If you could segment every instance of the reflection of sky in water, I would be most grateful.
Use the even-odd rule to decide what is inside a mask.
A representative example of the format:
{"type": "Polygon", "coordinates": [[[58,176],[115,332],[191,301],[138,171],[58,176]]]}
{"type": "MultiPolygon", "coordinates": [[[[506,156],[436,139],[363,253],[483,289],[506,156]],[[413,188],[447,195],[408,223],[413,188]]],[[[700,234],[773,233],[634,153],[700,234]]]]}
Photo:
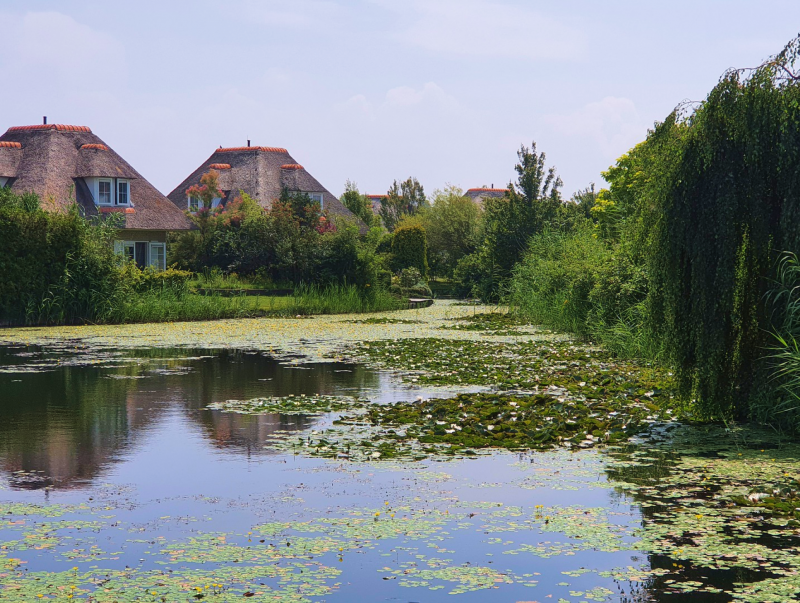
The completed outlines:
{"type": "MultiPolygon", "coordinates": [[[[503,531],[510,519],[493,517],[497,510],[519,505],[529,518],[536,505],[605,507],[609,523],[633,527],[640,522],[639,511],[606,486],[601,457],[594,452],[517,455],[507,453],[449,462],[355,464],[265,452],[264,444],[276,430],[306,429],[327,419],[277,415],[251,416],[205,410],[207,404],[223,400],[306,393],[361,395],[383,402],[410,399],[429,392],[404,388],[387,374],[345,364],[286,365],[260,354],[230,351],[208,352],[191,351],[159,350],[157,358],[117,359],[94,364],[81,361],[42,372],[0,372],[0,464],[12,488],[0,491],[0,501],[73,504],[108,506],[116,524],[91,535],[91,541],[120,552],[119,559],[98,562],[102,568],[143,567],[164,568],[155,562],[158,548],[150,545],[160,536],[170,542],[206,532],[232,532],[242,545],[253,525],[271,521],[306,521],[349,514],[354,509],[384,509],[406,505],[415,513],[449,512],[456,520],[442,520],[440,539],[385,539],[373,547],[348,551],[341,563],[330,553],[323,561],[342,570],[340,590],[324,597],[325,601],[435,601],[448,599],[449,587],[439,591],[402,588],[397,580],[384,580],[383,566],[395,570],[424,562],[418,555],[448,560],[449,566],[493,568],[540,582],[534,589],[517,584],[459,595],[462,601],[583,600],[568,593],[603,586],[613,591],[615,600],[630,600],[629,587],[592,573],[568,577],[561,572],[589,568],[600,570],[642,564],[636,553],[583,551],[544,559],[529,553],[506,554],[523,546],[570,544],[570,538],[537,529],[503,531]],[[486,501],[502,503],[502,507],[484,507],[486,501]]],[[[49,553],[28,552],[23,555],[30,571],[67,569],[49,553]]],[[[40,356],[11,357],[0,350],[0,363],[43,361],[40,356]]],[[[0,531],[0,540],[15,538],[0,531]]],[[[97,521],[97,513],[84,518],[97,521]]]]}

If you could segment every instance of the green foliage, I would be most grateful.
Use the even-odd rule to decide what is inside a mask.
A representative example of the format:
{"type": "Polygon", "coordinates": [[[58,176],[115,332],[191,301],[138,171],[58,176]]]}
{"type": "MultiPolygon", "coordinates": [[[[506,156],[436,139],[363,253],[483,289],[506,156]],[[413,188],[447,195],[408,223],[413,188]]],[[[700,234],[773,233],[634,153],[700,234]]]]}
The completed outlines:
{"type": "Polygon", "coordinates": [[[368,285],[361,287],[353,285],[334,285],[323,287],[316,285],[301,285],[296,290],[291,304],[287,309],[287,313],[294,315],[337,314],[375,312],[402,309],[403,302],[381,288],[368,285]]]}
{"type": "Polygon", "coordinates": [[[427,256],[427,240],[425,228],[420,225],[409,224],[397,228],[393,234],[392,246],[393,260],[396,270],[413,267],[419,271],[423,278],[427,278],[428,271],[427,256]]]}
{"type": "Polygon", "coordinates": [[[75,322],[92,319],[115,304],[123,286],[117,258],[113,252],[113,240],[116,230],[116,220],[85,220],[75,206],[65,213],[53,213],[41,211],[37,196],[31,194],[17,195],[6,189],[0,193],[0,237],[4,242],[0,257],[0,318],[14,322],[51,323],[75,322]]]}
{"type": "Polygon", "coordinates": [[[432,292],[426,281],[418,269],[414,267],[409,267],[400,271],[399,275],[392,280],[390,292],[400,297],[421,297],[428,298],[432,297],[432,292]]]}
{"type": "Polygon", "coordinates": [[[299,283],[375,285],[379,266],[376,251],[381,235],[379,231],[371,232],[365,237],[360,237],[357,225],[341,220],[335,225],[320,211],[319,204],[312,202],[308,196],[284,190],[282,200],[276,201],[268,211],[263,210],[255,200],[244,194],[227,204],[225,208],[209,217],[206,237],[200,237],[197,232],[184,233],[171,242],[170,257],[182,268],[198,272],[208,269],[217,269],[225,274],[235,273],[244,277],[272,283],[299,283]]]}
{"type": "Polygon", "coordinates": [[[547,230],[531,239],[526,257],[517,267],[511,285],[509,298],[522,316],[533,322],[564,331],[572,332],[603,343],[605,347],[622,356],[652,358],[660,355],[659,342],[647,337],[643,326],[646,294],[648,290],[646,273],[641,265],[637,265],[619,248],[596,237],[590,224],[585,224],[574,232],[547,230]]]}
{"type": "Polygon", "coordinates": [[[666,339],[683,395],[697,400],[700,410],[707,416],[747,418],[752,401],[761,395],[762,382],[758,360],[763,356],[770,319],[764,299],[775,271],[774,254],[777,250],[797,250],[800,196],[798,161],[800,138],[800,84],[785,73],[792,70],[796,55],[790,44],[787,51],[746,76],[741,72],[729,71],[694,113],[679,126],[675,115],[655,132],[683,127],[679,143],[658,159],[670,168],[667,179],[651,173],[646,176],[659,184],[654,187],[659,214],[650,255],[654,317],[666,339]]]}
{"type": "Polygon", "coordinates": [[[515,167],[518,177],[516,184],[509,183],[509,192],[504,197],[487,199],[484,203],[483,226],[483,239],[480,247],[469,259],[462,258],[455,271],[462,290],[469,290],[488,301],[496,301],[501,298],[516,263],[522,259],[530,237],[548,227],[557,224],[565,210],[559,192],[562,182],[556,175],[554,168],[545,169],[545,153],[537,153],[535,141],[530,148],[522,146],[518,152],[518,163],[515,167]]]}
{"type": "Polygon", "coordinates": [[[413,215],[429,205],[421,184],[413,176],[408,179],[399,183],[395,180],[382,201],[381,208],[379,213],[384,225],[390,232],[394,231],[403,216],[413,215]]]}
{"type": "Polygon", "coordinates": [[[372,202],[368,196],[360,193],[356,183],[347,179],[345,186],[345,191],[340,198],[341,203],[346,207],[365,223],[368,227],[379,226],[379,218],[373,213],[372,206],[372,202]]]}
{"type": "Polygon", "coordinates": [[[454,186],[448,186],[443,190],[434,191],[432,205],[421,212],[421,219],[427,235],[428,253],[428,262],[432,274],[451,278],[458,262],[465,256],[475,251],[480,239],[481,211],[478,205],[469,198],[463,196],[463,190],[454,186]]]}

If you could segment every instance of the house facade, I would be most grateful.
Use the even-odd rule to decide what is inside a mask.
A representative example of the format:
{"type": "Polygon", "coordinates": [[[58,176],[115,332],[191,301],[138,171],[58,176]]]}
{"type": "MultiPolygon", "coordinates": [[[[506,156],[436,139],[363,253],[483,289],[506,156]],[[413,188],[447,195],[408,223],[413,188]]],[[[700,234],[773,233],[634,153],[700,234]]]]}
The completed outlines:
{"type": "Polygon", "coordinates": [[[66,211],[75,202],[86,217],[115,213],[123,215],[114,248],[132,259],[141,267],[152,266],[162,270],[167,266],[166,245],[167,232],[189,230],[193,226],[188,218],[123,159],[87,127],[43,123],[39,125],[10,127],[0,138],[0,186],[8,187],[16,193],[32,192],[37,194],[44,209],[50,211],[66,211]]]}
{"type": "Polygon", "coordinates": [[[198,209],[186,192],[191,186],[200,184],[201,177],[211,169],[219,173],[218,185],[224,196],[213,201],[213,206],[225,205],[241,193],[245,193],[254,199],[265,209],[269,209],[274,201],[278,200],[284,188],[292,192],[305,193],[314,201],[318,202],[323,210],[330,215],[348,218],[366,229],[362,222],[287,152],[286,148],[254,146],[219,148],[168,195],[175,207],[184,211],[198,209]]]}

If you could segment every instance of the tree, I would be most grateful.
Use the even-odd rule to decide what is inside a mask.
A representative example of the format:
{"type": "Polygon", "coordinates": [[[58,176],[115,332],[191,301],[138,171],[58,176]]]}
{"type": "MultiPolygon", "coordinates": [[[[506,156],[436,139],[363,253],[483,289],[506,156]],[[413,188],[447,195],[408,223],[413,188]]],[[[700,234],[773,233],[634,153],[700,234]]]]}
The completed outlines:
{"type": "Polygon", "coordinates": [[[428,205],[423,187],[416,178],[411,177],[399,183],[395,179],[381,205],[380,216],[386,228],[391,232],[395,229],[402,216],[415,214],[428,205]]]}
{"type": "Polygon", "coordinates": [[[364,222],[369,227],[376,225],[377,217],[373,212],[372,207],[372,203],[368,196],[360,193],[356,183],[349,180],[346,180],[345,191],[339,199],[350,211],[364,222]]]}
{"type": "Polygon", "coordinates": [[[484,207],[484,243],[486,249],[483,255],[488,264],[484,266],[486,275],[491,281],[491,285],[485,285],[482,289],[493,297],[498,295],[503,284],[510,276],[514,266],[522,257],[529,239],[555,220],[562,204],[559,190],[563,183],[553,167],[545,169],[546,153],[537,153],[535,141],[529,149],[523,145],[518,152],[518,162],[515,169],[518,175],[517,183],[510,183],[505,197],[486,199],[484,207]]]}
{"type": "Polygon", "coordinates": [[[198,212],[204,209],[211,210],[214,198],[221,198],[225,195],[219,188],[218,180],[220,175],[217,171],[212,169],[207,172],[201,177],[200,184],[191,186],[186,192],[187,196],[193,201],[195,201],[198,212]]]}
{"type": "Polygon", "coordinates": [[[392,251],[397,272],[407,268],[416,268],[423,277],[427,279],[428,270],[427,257],[427,239],[425,229],[421,225],[405,224],[395,230],[392,242],[392,251]]]}
{"type": "Polygon", "coordinates": [[[435,190],[433,196],[433,201],[430,207],[421,212],[421,220],[427,234],[428,250],[428,260],[432,273],[440,276],[451,277],[458,261],[475,250],[479,242],[481,211],[479,207],[472,199],[463,196],[463,190],[453,185],[447,185],[444,190],[435,190]]]}
{"type": "Polygon", "coordinates": [[[209,220],[213,211],[212,207],[214,198],[224,198],[224,194],[219,188],[218,182],[219,174],[217,171],[212,169],[205,173],[201,178],[199,185],[194,185],[187,189],[186,193],[190,200],[190,205],[196,207],[196,211],[190,213],[190,217],[199,228],[201,239],[205,240],[208,234],[209,224],[209,220]]]}

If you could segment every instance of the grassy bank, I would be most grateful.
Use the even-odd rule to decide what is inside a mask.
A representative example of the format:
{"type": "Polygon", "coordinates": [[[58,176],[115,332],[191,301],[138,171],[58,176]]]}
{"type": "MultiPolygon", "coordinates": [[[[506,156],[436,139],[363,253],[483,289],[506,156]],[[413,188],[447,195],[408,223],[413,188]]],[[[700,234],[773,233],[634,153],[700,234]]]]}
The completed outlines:
{"type": "MultiPolygon", "coordinates": [[[[279,296],[249,296],[243,295],[227,297],[178,292],[169,288],[137,294],[98,313],[97,319],[90,321],[99,324],[151,323],[284,316],[335,314],[351,314],[396,310],[405,307],[404,301],[397,298],[382,290],[366,293],[357,287],[336,285],[328,287],[304,286],[298,287],[293,297],[279,296]]],[[[60,324],[56,317],[47,317],[44,321],[37,316],[30,316],[27,324],[60,324]]]]}

